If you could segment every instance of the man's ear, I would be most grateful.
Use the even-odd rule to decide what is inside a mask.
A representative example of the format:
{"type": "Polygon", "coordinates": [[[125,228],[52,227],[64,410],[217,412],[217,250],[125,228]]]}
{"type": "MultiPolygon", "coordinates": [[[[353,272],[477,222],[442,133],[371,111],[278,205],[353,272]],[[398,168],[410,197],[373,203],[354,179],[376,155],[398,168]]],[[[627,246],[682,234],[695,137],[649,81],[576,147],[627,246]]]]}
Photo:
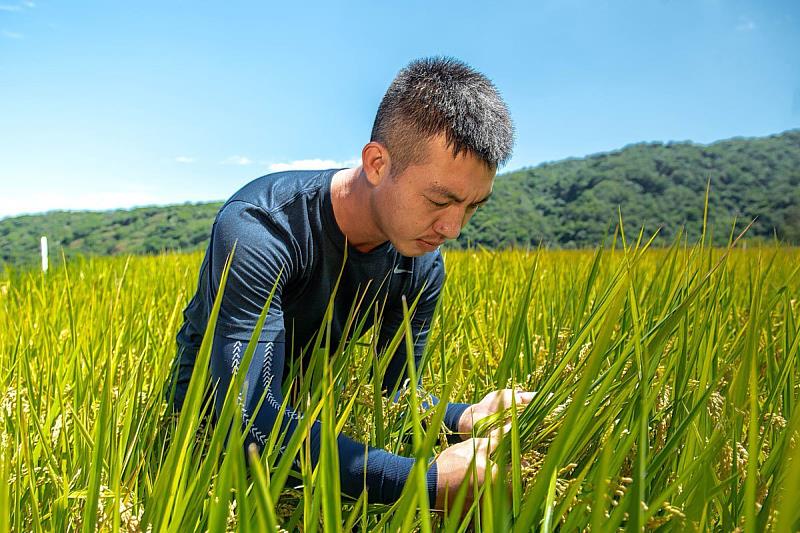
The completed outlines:
{"type": "Polygon", "coordinates": [[[369,182],[374,186],[379,185],[381,181],[389,178],[391,167],[390,157],[388,151],[384,145],[376,141],[371,141],[362,148],[362,166],[369,182]]]}

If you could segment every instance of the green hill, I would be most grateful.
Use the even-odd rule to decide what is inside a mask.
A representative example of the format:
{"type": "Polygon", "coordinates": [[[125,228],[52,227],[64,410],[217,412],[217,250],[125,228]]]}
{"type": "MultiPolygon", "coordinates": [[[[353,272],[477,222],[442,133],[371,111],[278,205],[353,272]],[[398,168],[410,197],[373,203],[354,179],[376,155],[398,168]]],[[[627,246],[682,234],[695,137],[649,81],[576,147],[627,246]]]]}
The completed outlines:
{"type": "MultiPolygon", "coordinates": [[[[737,138],[706,145],[682,142],[634,144],[617,151],[544,164],[498,176],[492,199],[476,214],[454,246],[481,245],[489,247],[545,245],[555,247],[595,246],[616,223],[620,207],[629,235],[643,225],[648,233],[660,227],[663,242],[668,241],[684,226],[690,239],[698,238],[702,223],[704,194],[707,181],[711,182],[709,225],[717,244],[726,242],[735,218],[740,229],[755,217],[759,218],[748,235],[752,238],[777,239],[800,245],[800,130],[794,130],[763,138],[737,138]]],[[[65,255],[153,253],[168,249],[190,250],[205,247],[213,218],[220,202],[97,212],[54,212],[0,220],[0,262],[21,265],[37,262],[40,235],[47,235],[54,250],[62,245],[65,255]]]]}
{"type": "Polygon", "coordinates": [[[683,226],[690,239],[697,239],[702,229],[703,207],[706,185],[710,179],[709,227],[717,244],[726,243],[735,217],[740,230],[756,216],[757,221],[748,233],[750,238],[776,238],[795,244],[800,243],[800,130],[792,130],[778,135],[751,139],[738,138],[705,145],[682,142],[635,144],[617,151],[544,164],[497,177],[493,197],[464,230],[458,241],[493,247],[509,245],[534,246],[541,242],[550,246],[571,247],[594,246],[601,241],[608,228],[616,226],[619,206],[629,236],[644,224],[647,233],[660,228],[661,242],[672,239],[683,226]]]}
{"type": "Polygon", "coordinates": [[[204,247],[207,242],[212,221],[222,203],[188,204],[96,212],[92,211],[54,211],[38,215],[28,215],[0,220],[0,262],[23,265],[38,261],[40,236],[48,236],[51,253],[51,261],[59,259],[61,246],[67,257],[83,254],[104,255],[157,253],[163,250],[190,250],[204,247]]]}

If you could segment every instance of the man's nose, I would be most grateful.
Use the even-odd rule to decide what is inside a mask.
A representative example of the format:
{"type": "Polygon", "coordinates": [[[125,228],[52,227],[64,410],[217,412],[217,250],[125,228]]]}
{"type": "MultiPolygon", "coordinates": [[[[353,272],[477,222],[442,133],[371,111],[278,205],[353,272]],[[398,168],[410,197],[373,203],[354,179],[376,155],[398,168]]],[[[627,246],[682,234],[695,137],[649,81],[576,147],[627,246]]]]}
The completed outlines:
{"type": "Polygon", "coordinates": [[[464,215],[464,210],[457,206],[451,206],[437,219],[433,229],[444,238],[449,240],[456,239],[459,235],[463,225],[464,215]]]}

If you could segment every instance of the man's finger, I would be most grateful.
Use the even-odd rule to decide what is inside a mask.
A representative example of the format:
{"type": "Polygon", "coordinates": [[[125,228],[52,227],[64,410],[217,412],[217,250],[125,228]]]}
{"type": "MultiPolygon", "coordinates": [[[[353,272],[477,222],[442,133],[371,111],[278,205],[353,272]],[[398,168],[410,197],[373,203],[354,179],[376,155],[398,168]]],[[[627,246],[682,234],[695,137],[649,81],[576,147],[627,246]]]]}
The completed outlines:
{"type": "Polygon", "coordinates": [[[518,404],[527,404],[531,402],[536,395],[536,391],[521,391],[517,393],[516,400],[518,404]]]}
{"type": "Polygon", "coordinates": [[[495,429],[490,432],[489,436],[492,440],[497,441],[504,437],[508,437],[512,430],[512,421],[509,420],[501,427],[495,429]]]}
{"type": "Polygon", "coordinates": [[[489,453],[493,452],[499,445],[502,438],[503,428],[497,428],[491,432],[487,440],[488,441],[487,446],[489,453]]]}
{"type": "Polygon", "coordinates": [[[479,458],[485,459],[489,457],[492,452],[496,449],[499,443],[499,439],[493,436],[494,432],[488,437],[480,437],[473,438],[474,444],[474,455],[476,459],[479,458]]]}
{"type": "Polygon", "coordinates": [[[493,462],[491,463],[490,472],[491,478],[493,482],[497,482],[499,475],[499,468],[497,464],[493,462]]]}

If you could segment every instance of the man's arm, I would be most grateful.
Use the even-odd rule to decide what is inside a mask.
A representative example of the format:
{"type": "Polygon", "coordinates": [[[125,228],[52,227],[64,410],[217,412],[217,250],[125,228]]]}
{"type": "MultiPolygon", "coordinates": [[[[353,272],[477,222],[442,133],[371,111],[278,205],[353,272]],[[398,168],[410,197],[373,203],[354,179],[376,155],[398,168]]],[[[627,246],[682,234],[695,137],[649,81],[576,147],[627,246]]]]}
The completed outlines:
{"type": "MultiPolygon", "coordinates": [[[[260,452],[265,446],[277,418],[281,417],[280,432],[286,431],[284,442],[277,442],[283,451],[283,444],[289,441],[303,415],[290,408],[281,411],[283,400],[281,386],[285,353],[285,346],[282,333],[275,340],[259,342],[246,375],[246,392],[243,396],[242,421],[243,426],[255,419],[245,439],[245,451],[250,444],[255,444],[260,452]],[[262,397],[260,408],[256,409],[262,397]]],[[[384,450],[368,446],[341,434],[337,438],[342,492],[356,499],[364,489],[365,477],[369,502],[393,503],[398,499],[415,461],[414,459],[394,455],[384,450]]],[[[218,413],[222,410],[222,401],[247,342],[215,335],[212,354],[211,371],[212,381],[220,383],[215,405],[218,413]]],[[[312,465],[316,465],[320,456],[321,424],[318,420],[313,422],[309,435],[312,465]]],[[[430,474],[435,484],[436,474],[435,468],[430,474]]]]}
{"type": "MultiPolygon", "coordinates": [[[[418,302],[410,321],[411,329],[414,340],[414,351],[413,358],[419,381],[421,381],[420,365],[429,334],[432,321],[445,279],[445,269],[441,254],[437,251],[437,256],[430,269],[419,282],[419,289],[407,299],[409,307],[419,297],[418,302]]],[[[401,342],[395,354],[387,354],[391,359],[384,376],[382,388],[390,393],[396,388],[401,389],[407,377],[406,342],[401,342]]],[[[378,354],[383,352],[403,322],[403,314],[402,305],[394,305],[389,307],[383,318],[378,343],[378,354]]],[[[458,442],[469,436],[459,434],[459,419],[471,404],[451,402],[447,404],[444,419],[445,427],[452,432],[448,437],[448,442],[458,442]]],[[[431,394],[433,405],[439,404],[439,399],[431,394]]],[[[421,387],[419,382],[415,386],[421,387]]],[[[394,401],[398,400],[395,394],[394,401]]]]}
{"type": "MultiPolygon", "coordinates": [[[[275,290],[253,359],[246,371],[246,388],[243,397],[243,425],[254,419],[251,429],[246,437],[245,446],[253,444],[262,450],[277,418],[281,415],[281,431],[287,429],[287,443],[302,415],[290,408],[280,413],[283,398],[281,389],[285,357],[285,332],[281,307],[283,289],[292,277],[294,265],[300,264],[299,259],[292,256],[297,247],[291,245],[291,236],[271,220],[267,213],[254,206],[240,203],[225,208],[218,218],[212,237],[211,280],[218,287],[225,259],[237,243],[222,302],[211,355],[211,378],[219,383],[215,405],[218,412],[233,375],[239,368],[239,363],[251,333],[274,285],[275,290]],[[263,395],[264,400],[256,410],[263,395]]],[[[369,502],[392,503],[398,499],[414,463],[414,459],[398,456],[381,449],[371,447],[340,434],[337,438],[342,492],[356,498],[363,492],[365,477],[369,502]]],[[[311,461],[315,466],[319,458],[321,423],[315,420],[310,429],[311,461]]],[[[435,503],[437,471],[434,465],[429,468],[427,476],[431,506],[435,503]]]]}

